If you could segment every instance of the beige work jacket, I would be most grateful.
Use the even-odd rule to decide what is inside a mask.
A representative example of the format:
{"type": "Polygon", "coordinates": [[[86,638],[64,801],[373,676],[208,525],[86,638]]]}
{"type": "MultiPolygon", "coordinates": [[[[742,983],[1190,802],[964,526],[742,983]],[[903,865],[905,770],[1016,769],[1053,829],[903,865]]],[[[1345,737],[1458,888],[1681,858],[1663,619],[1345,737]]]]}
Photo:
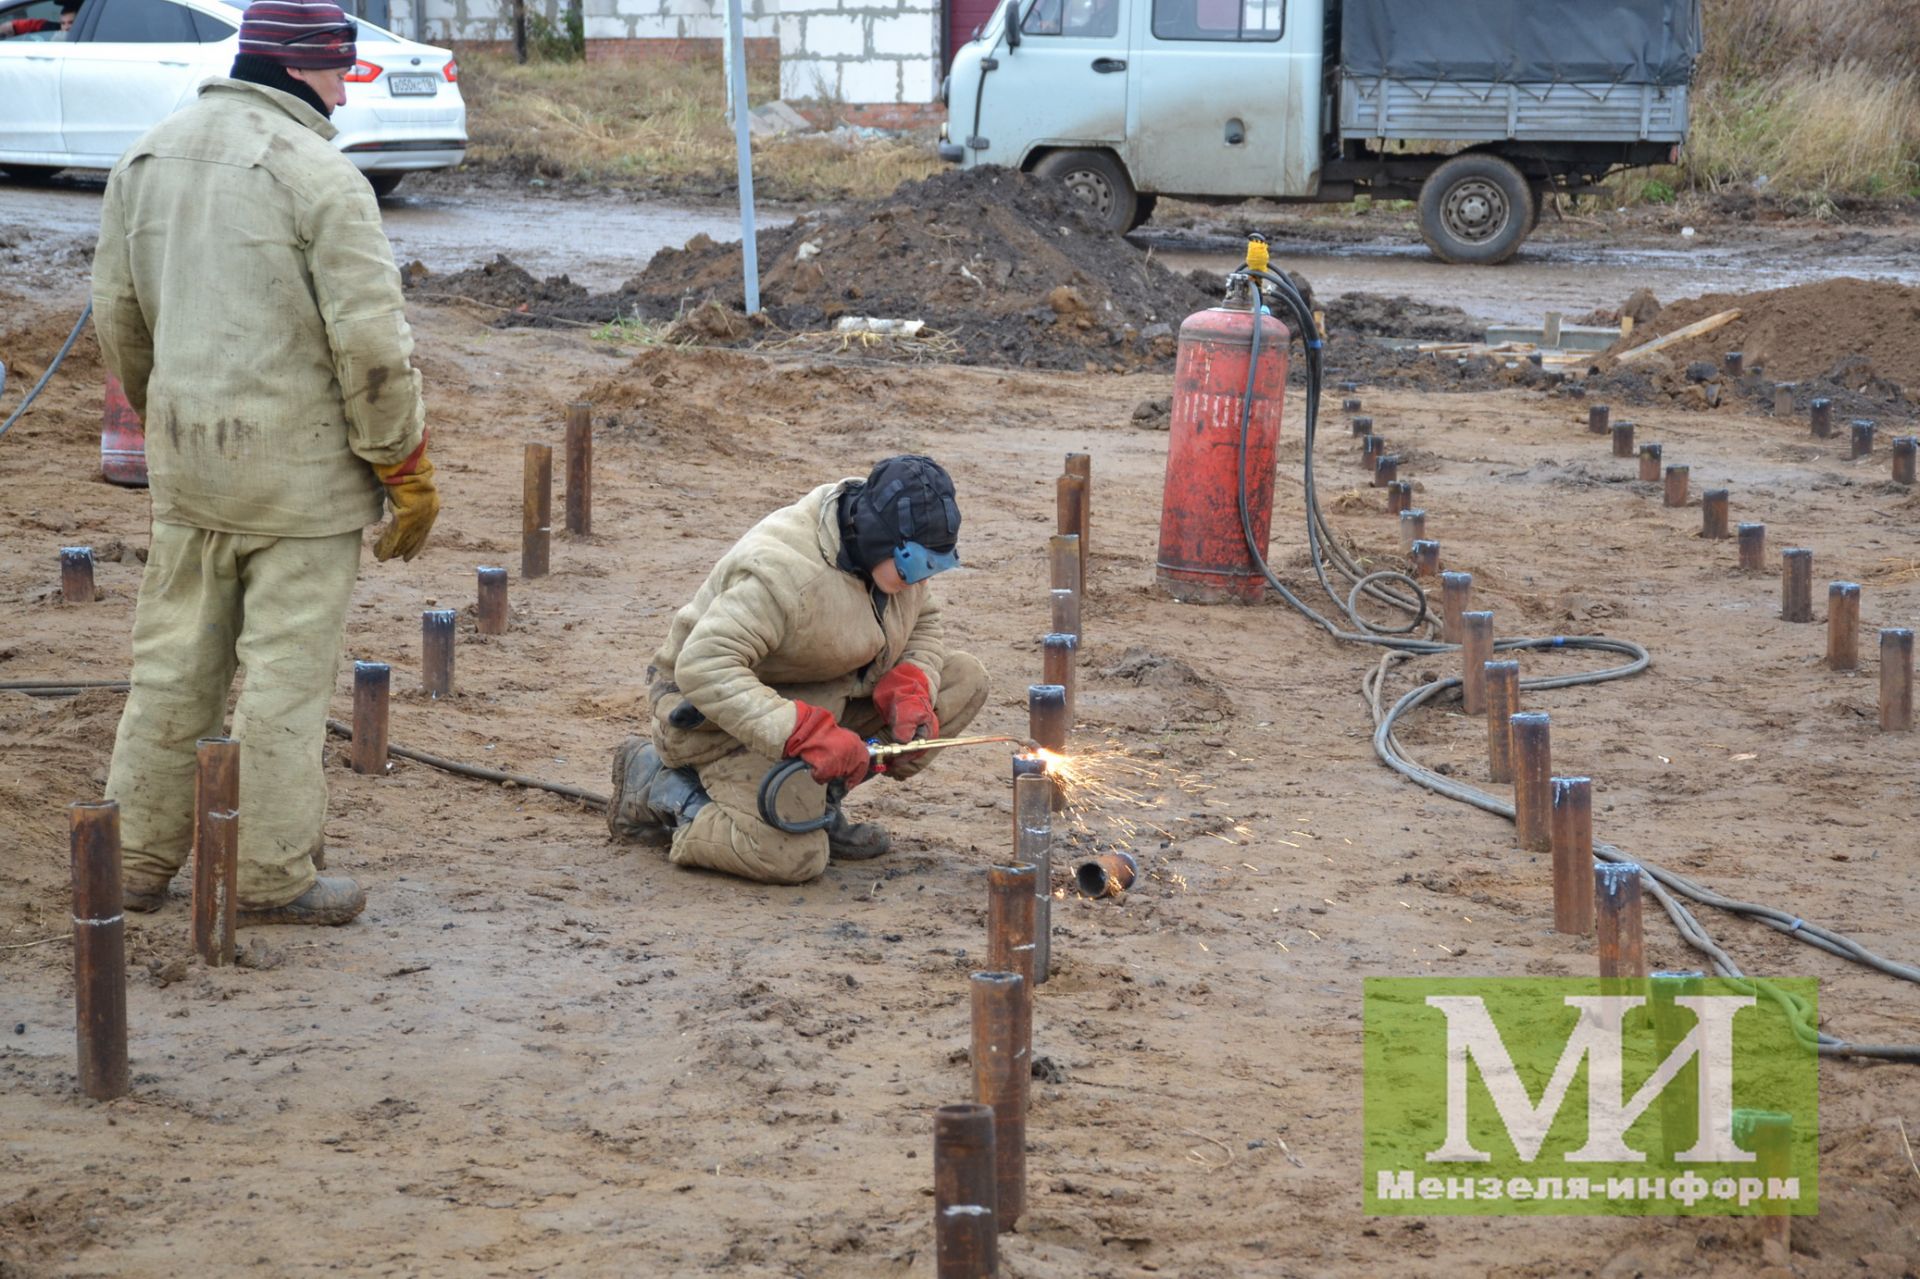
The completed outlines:
{"type": "Polygon", "coordinates": [[[106,189],[93,280],[94,321],[105,361],[144,420],[154,519],[225,532],[286,536],[327,536],[363,527],[381,518],[383,487],[369,465],[402,461],[421,443],[424,413],[397,271],[373,192],[348,159],[329,143],[335,131],[325,118],[291,94],[222,77],[203,84],[198,99],[146,133],[114,166],[106,189]]]}

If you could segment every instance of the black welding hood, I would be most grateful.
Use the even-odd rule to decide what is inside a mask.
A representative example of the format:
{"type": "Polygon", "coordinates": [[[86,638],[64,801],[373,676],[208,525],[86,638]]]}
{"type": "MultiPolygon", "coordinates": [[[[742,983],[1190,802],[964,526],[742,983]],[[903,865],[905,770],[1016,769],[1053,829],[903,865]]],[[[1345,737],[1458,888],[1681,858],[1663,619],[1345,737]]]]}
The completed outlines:
{"type": "Polygon", "coordinates": [[[961,518],[952,481],[946,470],[929,457],[903,454],[877,463],[865,481],[849,484],[839,503],[842,544],[840,568],[867,574],[908,546],[930,552],[941,567],[949,566],[956,547],[961,518]]]}
{"type": "Polygon", "coordinates": [[[1617,83],[1680,86],[1688,84],[1701,50],[1700,0],[1402,0],[1342,0],[1340,7],[1342,65],[1346,75],[1363,78],[1514,83],[1617,83]]]}

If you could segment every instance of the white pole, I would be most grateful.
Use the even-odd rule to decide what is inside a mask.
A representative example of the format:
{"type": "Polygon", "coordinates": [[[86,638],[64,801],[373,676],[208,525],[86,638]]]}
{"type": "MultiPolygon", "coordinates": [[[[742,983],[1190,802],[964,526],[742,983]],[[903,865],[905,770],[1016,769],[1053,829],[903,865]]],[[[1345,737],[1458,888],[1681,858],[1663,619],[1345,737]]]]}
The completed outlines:
{"type": "Polygon", "coordinates": [[[728,0],[728,77],[737,151],[738,184],[741,214],[744,291],[747,313],[758,313],[760,305],[748,107],[745,65],[743,0],[728,0]]]}

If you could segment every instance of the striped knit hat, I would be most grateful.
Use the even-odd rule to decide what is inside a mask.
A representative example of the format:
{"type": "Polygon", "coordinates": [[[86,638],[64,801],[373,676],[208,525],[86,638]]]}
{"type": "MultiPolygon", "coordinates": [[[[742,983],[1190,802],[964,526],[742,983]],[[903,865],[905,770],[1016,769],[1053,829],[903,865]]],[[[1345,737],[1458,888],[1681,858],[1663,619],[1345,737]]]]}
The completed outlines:
{"type": "Polygon", "coordinates": [[[325,0],[255,0],[244,12],[239,38],[239,54],[259,56],[283,67],[316,70],[349,68],[356,62],[355,26],[340,7],[325,0]]]}

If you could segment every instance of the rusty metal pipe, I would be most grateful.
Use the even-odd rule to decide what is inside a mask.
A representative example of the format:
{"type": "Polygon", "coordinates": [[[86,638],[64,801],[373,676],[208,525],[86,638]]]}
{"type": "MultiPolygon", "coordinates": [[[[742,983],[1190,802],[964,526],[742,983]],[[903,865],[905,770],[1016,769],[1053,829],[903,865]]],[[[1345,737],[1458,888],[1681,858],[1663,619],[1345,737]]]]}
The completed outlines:
{"type": "Polygon", "coordinates": [[[1612,447],[1612,455],[1616,458],[1632,458],[1635,452],[1634,445],[1635,423],[1628,421],[1615,424],[1611,427],[1612,447]]]}
{"type": "Polygon", "coordinates": [[[1019,1039],[1018,1022],[1025,992],[1025,981],[1015,972],[991,971],[971,974],[971,1059],[975,1101],[992,1108],[996,1150],[996,1228],[1003,1233],[1012,1230],[1025,1207],[1025,1122],[1030,1062],[1019,1039]]]}
{"type": "Polygon", "coordinates": [[[1361,398],[1349,396],[1343,399],[1341,408],[1344,413],[1357,414],[1362,411],[1363,405],[1361,398]]]}
{"type": "Polygon", "coordinates": [[[1786,548],[1782,554],[1782,620],[1793,623],[1806,623],[1812,620],[1811,603],[1812,551],[1807,548],[1786,548]]]}
{"type": "Polygon", "coordinates": [[[1858,633],[1860,606],[1860,588],[1858,584],[1847,582],[1832,582],[1829,589],[1828,643],[1826,663],[1830,669],[1838,671],[1857,669],[1858,633]]]}
{"type": "Polygon", "coordinates": [[[1610,427],[1610,406],[1606,404],[1593,404],[1589,406],[1587,429],[1591,434],[1608,434],[1610,427]]]}
{"type": "Polygon", "coordinates": [[[1450,643],[1463,643],[1464,630],[1461,618],[1471,605],[1473,579],[1470,573],[1451,571],[1441,573],[1442,597],[1442,622],[1443,638],[1450,643]]]}
{"type": "Polygon", "coordinates": [[[1590,778],[1558,777],[1551,781],[1551,832],[1555,930],[1559,933],[1581,935],[1593,933],[1594,923],[1593,841],[1590,778]]]}
{"type": "Polygon", "coordinates": [[[507,570],[503,567],[482,566],[477,569],[477,595],[476,616],[478,633],[485,635],[502,635],[508,630],[509,615],[507,570]]]}
{"type": "Polygon", "coordinates": [[[1741,351],[1729,351],[1724,354],[1723,360],[1725,371],[1729,377],[1738,378],[1744,374],[1744,357],[1741,351]]]}
{"type": "Polygon", "coordinates": [[[1593,866],[1596,941],[1600,979],[1625,981],[1644,980],[1647,976],[1642,927],[1642,870],[1637,864],[1628,862],[1596,862],[1593,866]]]}
{"type": "Polygon", "coordinates": [[[565,524],[568,533],[577,536],[589,535],[591,531],[592,480],[592,438],[591,425],[592,405],[587,402],[573,402],[568,406],[565,432],[566,462],[565,524]]]}
{"type": "Polygon", "coordinates": [[[1397,516],[1411,506],[1412,485],[1410,481],[1397,479],[1387,485],[1387,514],[1397,516]]]}
{"type": "Polygon", "coordinates": [[[1032,979],[1035,984],[1044,984],[1050,975],[1051,962],[1052,846],[1053,841],[1051,803],[1053,783],[1043,772],[1019,772],[1017,758],[1014,785],[1015,861],[1035,867],[1033,938],[1034,942],[1032,979]]]}
{"type": "Polygon", "coordinates": [[[1137,860],[1130,853],[1115,851],[1100,854],[1081,863],[1075,870],[1076,885],[1081,894],[1090,898],[1119,897],[1130,888],[1137,878],[1138,868],[1137,860]]]}
{"type": "MultiPolygon", "coordinates": [[[[1794,1116],[1784,1113],[1738,1109],[1733,1112],[1733,1134],[1736,1143],[1757,1156],[1751,1171],[1767,1182],[1784,1181],[1791,1173],[1794,1116]]],[[[1759,1229],[1763,1267],[1786,1269],[1791,1267],[1791,1217],[1786,1204],[1762,1213],[1759,1229]]]]}
{"type": "Polygon", "coordinates": [[[1469,715],[1480,715],[1486,712],[1485,664],[1493,659],[1493,612],[1484,610],[1462,612],[1461,617],[1462,693],[1462,711],[1469,715]]]}
{"type": "Polygon", "coordinates": [[[1372,486],[1384,488],[1397,481],[1400,457],[1396,454],[1382,454],[1375,458],[1372,486]]]}
{"type": "Polygon", "coordinates": [[[1042,636],[1043,662],[1043,683],[1061,686],[1065,691],[1068,724],[1073,723],[1077,680],[1077,638],[1073,634],[1056,632],[1042,636]]]}
{"type": "Polygon", "coordinates": [[[1084,637],[1080,592],[1066,589],[1054,589],[1049,592],[1050,614],[1050,633],[1061,633],[1074,635],[1077,640],[1084,637]]]}
{"type": "Polygon", "coordinates": [[[92,548],[85,546],[62,547],[60,552],[62,601],[68,604],[81,604],[92,603],[97,599],[92,548]]]}
{"type": "Polygon", "coordinates": [[[991,970],[1017,973],[1023,979],[1017,1025],[1020,1054],[1031,1060],[1032,1030],[1032,993],[1035,982],[1036,893],[1038,871],[1035,865],[1025,863],[988,867],[987,961],[991,970]]]}
{"type": "Polygon", "coordinates": [[[1078,546],[1080,582],[1084,585],[1088,578],[1088,480],[1082,476],[1063,474],[1056,482],[1056,532],[1076,535],[1079,539],[1078,546]]]}
{"type": "Polygon", "coordinates": [[[1876,424],[1870,419],[1853,419],[1850,423],[1850,435],[1849,460],[1857,459],[1872,454],[1876,424]]]}
{"type": "Polygon", "coordinates": [[[1352,437],[1364,438],[1372,434],[1374,422],[1371,416],[1363,415],[1352,418],[1350,422],[1350,433],[1352,437]]]}
{"type": "Polygon", "coordinates": [[[523,495],[521,572],[524,580],[547,575],[550,562],[552,465],[552,448],[547,444],[528,443],[525,447],[523,466],[523,495]]]}
{"type": "Polygon", "coordinates": [[[1912,731],[1913,703],[1914,634],[1911,628],[1885,628],[1880,630],[1880,726],[1882,731],[1912,731]]]}
{"type": "Polygon", "coordinates": [[[229,962],[231,951],[230,927],[223,946],[218,934],[223,902],[232,902],[236,891],[237,839],[234,818],[239,806],[240,742],[228,737],[202,738],[196,744],[196,762],[192,856],[190,942],[193,953],[209,966],[229,962]],[[216,824],[213,818],[224,813],[228,820],[216,824]],[[220,958],[224,949],[229,959],[220,958]]]}
{"type": "Polygon", "coordinates": [[[1420,508],[1406,508],[1399,513],[1399,525],[1402,553],[1411,557],[1415,543],[1425,539],[1426,510],[1420,508]]]}
{"type": "Polygon", "coordinates": [[[934,1223],[936,1247],[936,1279],[993,1279],[998,1273],[996,1210],[996,1146],[993,1109],[978,1102],[940,1106],[934,1113],[934,1223]]]}
{"type": "Polygon", "coordinates": [[[1638,479],[1642,482],[1658,482],[1661,478],[1662,445],[1658,443],[1642,443],[1638,449],[1638,479]]]}
{"type": "Polygon", "coordinates": [[[1681,465],[1665,466],[1664,505],[1670,508],[1676,508],[1686,506],[1688,498],[1690,467],[1681,465]]]}
{"type": "MultiPolygon", "coordinates": [[[[1691,1015],[1674,1003],[1677,997],[1699,995],[1705,975],[1699,970],[1653,972],[1649,981],[1650,1008],[1655,1032],[1655,1060],[1665,1062],[1686,1036],[1683,1022],[1691,1020],[1691,1015]]],[[[1696,1136],[1697,1114],[1693,1103],[1700,1090],[1689,1096],[1676,1087],[1669,1087],[1661,1093],[1661,1153],[1667,1161],[1692,1144],[1696,1136]]],[[[1702,1052],[1693,1059],[1696,1070],[1705,1070],[1711,1054],[1702,1052]]]]}
{"type": "Polygon", "coordinates": [[[1413,542],[1412,553],[1412,575],[1416,578],[1432,578],[1440,573],[1440,555],[1441,545],[1437,540],[1421,539],[1413,542]]]}
{"type": "Polygon", "coordinates": [[[1829,438],[1832,434],[1832,417],[1831,412],[1832,404],[1830,399],[1822,397],[1813,399],[1810,404],[1810,433],[1817,438],[1829,438]]]}
{"type": "Polygon", "coordinates": [[[82,1092],[93,1100],[112,1100],[129,1092],[126,973],[119,807],[115,801],[69,805],[71,883],[73,895],[74,971],[78,1081],[82,1092]]]}
{"type": "Polygon", "coordinates": [[[1376,459],[1384,454],[1386,443],[1385,436],[1377,434],[1370,434],[1363,437],[1359,464],[1362,470],[1368,472],[1373,471],[1376,459]]]}
{"type": "Polygon", "coordinates": [[[1764,523],[1744,522],[1737,526],[1739,567],[1742,571],[1765,572],[1766,527],[1764,523]]]}
{"type": "Polygon", "coordinates": [[[1916,482],[1916,458],[1920,451],[1920,437],[1908,435],[1895,437],[1892,442],[1891,480],[1895,483],[1912,487],[1916,482]]]}
{"type": "Polygon", "coordinates": [[[433,699],[450,696],[453,685],[456,611],[451,609],[431,609],[422,612],[422,668],[423,690],[433,699]]]}
{"type": "Polygon", "coordinates": [[[356,773],[383,776],[388,772],[388,743],[390,668],[386,663],[356,661],[354,665],[354,688],[352,738],[350,750],[351,768],[356,773]]]}
{"type": "Polygon", "coordinates": [[[1728,489],[1711,489],[1702,494],[1702,538],[1709,540],[1725,540],[1729,535],[1729,517],[1730,495],[1728,489]]]}
{"type": "Polygon", "coordinates": [[[1535,852],[1551,852],[1551,774],[1550,719],[1546,713],[1521,711],[1509,717],[1512,742],[1516,837],[1522,849],[1535,852]]]}
{"type": "Polygon", "coordinates": [[[1519,694],[1519,664],[1516,659],[1486,661],[1483,665],[1488,734],[1489,779],[1496,783],[1510,783],[1513,779],[1511,717],[1520,711],[1519,694]]]}

